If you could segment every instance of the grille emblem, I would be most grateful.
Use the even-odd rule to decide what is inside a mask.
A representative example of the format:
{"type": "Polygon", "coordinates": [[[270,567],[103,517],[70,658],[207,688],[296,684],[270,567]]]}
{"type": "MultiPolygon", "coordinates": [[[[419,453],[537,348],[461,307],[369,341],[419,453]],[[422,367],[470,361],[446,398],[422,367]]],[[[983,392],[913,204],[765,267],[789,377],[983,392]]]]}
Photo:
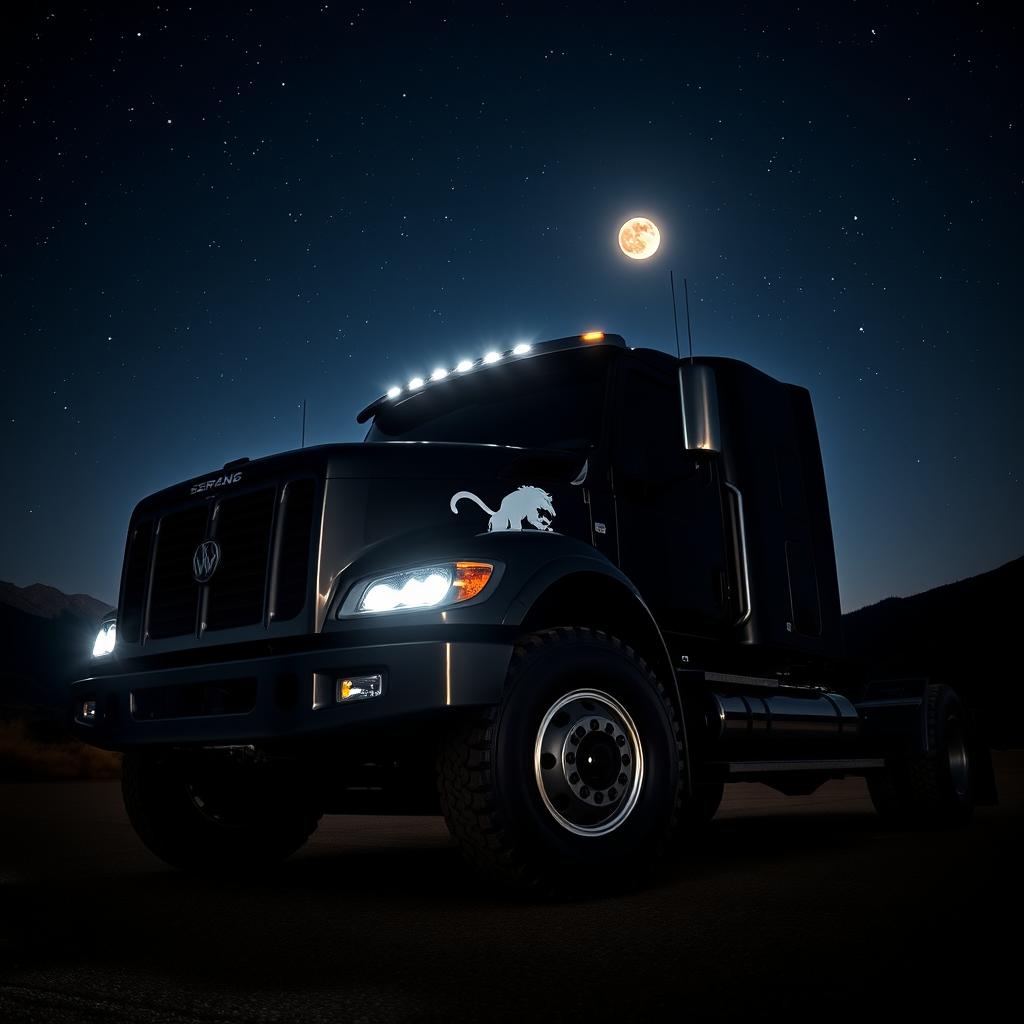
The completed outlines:
{"type": "Polygon", "coordinates": [[[194,553],[192,561],[193,577],[199,584],[208,582],[216,570],[219,564],[221,552],[218,544],[212,540],[206,540],[199,545],[194,553]]]}

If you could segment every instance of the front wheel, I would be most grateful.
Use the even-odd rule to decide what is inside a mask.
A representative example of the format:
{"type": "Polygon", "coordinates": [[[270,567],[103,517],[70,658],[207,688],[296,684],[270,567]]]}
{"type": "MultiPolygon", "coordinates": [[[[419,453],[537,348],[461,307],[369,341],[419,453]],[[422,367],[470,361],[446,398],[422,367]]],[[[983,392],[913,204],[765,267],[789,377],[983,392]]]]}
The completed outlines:
{"type": "Polygon", "coordinates": [[[170,751],[127,752],[122,764],[122,793],[128,816],[139,837],[152,852],[172,866],[193,871],[249,871],[274,864],[299,849],[317,827],[321,811],[301,776],[277,765],[242,763],[170,751]]]}
{"type": "Polygon", "coordinates": [[[634,878],[666,849],[680,820],[684,781],[681,774],[681,726],[674,708],[650,669],[630,648],[615,638],[591,629],[558,628],[527,636],[516,646],[502,704],[459,726],[441,749],[438,777],[442,806],[449,828],[471,863],[486,875],[521,886],[597,884],[610,889],[634,878]]]}
{"type": "Polygon", "coordinates": [[[928,752],[891,759],[884,770],[868,776],[869,793],[880,816],[890,824],[944,827],[966,824],[972,816],[974,805],[974,788],[966,714],[955,692],[949,686],[932,684],[926,691],[924,713],[928,739],[928,752]]]}

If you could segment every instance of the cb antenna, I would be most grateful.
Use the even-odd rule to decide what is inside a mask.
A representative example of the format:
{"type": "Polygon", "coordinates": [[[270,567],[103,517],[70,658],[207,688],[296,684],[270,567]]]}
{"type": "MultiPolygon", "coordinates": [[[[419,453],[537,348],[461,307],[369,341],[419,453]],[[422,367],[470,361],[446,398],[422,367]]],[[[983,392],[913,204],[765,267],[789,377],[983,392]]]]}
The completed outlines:
{"type": "Polygon", "coordinates": [[[687,279],[684,275],[684,301],[686,314],[689,349],[689,355],[691,366],[693,363],[693,355],[692,334],[690,322],[690,310],[688,298],[688,286],[687,279]]]}
{"type": "Polygon", "coordinates": [[[681,361],[681,356],[678,325],[677,311],[674,286],[674,274],[670,268],[670,283],[672,302],[675,337],[677,352],[677,356],[681,361]]]}
{"type": "Polygon", "coordinates": [[[300,448],[304,448],[306,431],[306,415],[307,403],[305,398],[302,403],[302,418],[301,425],[300,448]]]}
{"type": "MultiPolygon", "coordinates": [[[[677,356],[681,361],[681,356],[676,302],[674,286],[674,273],[670,268],[670,282],[672,301],[675,336],[677,351],[677,356]]],[[[684,295],[689,351],[689,358],[692,366],[693,360],[692,333],[691,329],[687,279],[684,275],[684,295]]]]}

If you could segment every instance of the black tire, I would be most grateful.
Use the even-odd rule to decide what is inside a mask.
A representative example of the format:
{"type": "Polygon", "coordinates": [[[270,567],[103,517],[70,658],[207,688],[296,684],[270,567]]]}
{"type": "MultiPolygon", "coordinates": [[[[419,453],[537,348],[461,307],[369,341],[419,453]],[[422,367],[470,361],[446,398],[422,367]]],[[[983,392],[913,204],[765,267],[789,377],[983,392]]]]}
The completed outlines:
{"type": "Polygon", "coordinates": [[[593,629],[559,627],[523,637],[514,650],[502,704],[461,723],[442,746],[438,764],[438,782],[444,818],[468,861],[486,877],[519,887],[565,890],[596,884],[608,891],[636,878],[668,849],[678,828],[683,797],[681,722],[657,679],[641,658],[618,639],[593,629]]]}
{"type": "Polygon", "coordinates": [[[195,755],[187,756],[171,752],[130,752],[124,755],[122,770],[122,794],[129,819],[144,844],[161,859],[174,867],[195,871],[226,872],[252,871],[269,866],[297,851],[317,827],[321,811],[298,775],[271,765],[223,762],[195,755]]]}
{"type": "Polygon", "coordinates": [[[924,710],[929,752],[890,759],[885,770],[868,775],[868,789],[877,812],[888,823],[899,826],[950,827],[966,824],[972,817],[974,805],[974,791],[969,750],[968,719],[955,692],[949,686],[933,684],[926,690],[924,710]]]}

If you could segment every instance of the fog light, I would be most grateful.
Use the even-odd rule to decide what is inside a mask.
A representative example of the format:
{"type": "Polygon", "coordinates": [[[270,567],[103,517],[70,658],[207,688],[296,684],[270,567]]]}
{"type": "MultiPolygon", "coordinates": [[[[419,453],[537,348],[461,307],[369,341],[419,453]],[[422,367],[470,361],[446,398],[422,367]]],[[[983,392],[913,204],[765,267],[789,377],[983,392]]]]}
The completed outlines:
{"type": "Polygon", "coordinates": [[[98,702],[95,700],[86,700],[81,703],[78,718],[79,722],[86,724],[95,724],[98,713],[98,702]]]}
{"type": "Polygon", "coordinates": [[[380,696],[382,692],[382,676],[378,674],[370,675],[346,677],[337,680],[336,702],[350,702],[356,700],[367,699],[380,696]]]}

